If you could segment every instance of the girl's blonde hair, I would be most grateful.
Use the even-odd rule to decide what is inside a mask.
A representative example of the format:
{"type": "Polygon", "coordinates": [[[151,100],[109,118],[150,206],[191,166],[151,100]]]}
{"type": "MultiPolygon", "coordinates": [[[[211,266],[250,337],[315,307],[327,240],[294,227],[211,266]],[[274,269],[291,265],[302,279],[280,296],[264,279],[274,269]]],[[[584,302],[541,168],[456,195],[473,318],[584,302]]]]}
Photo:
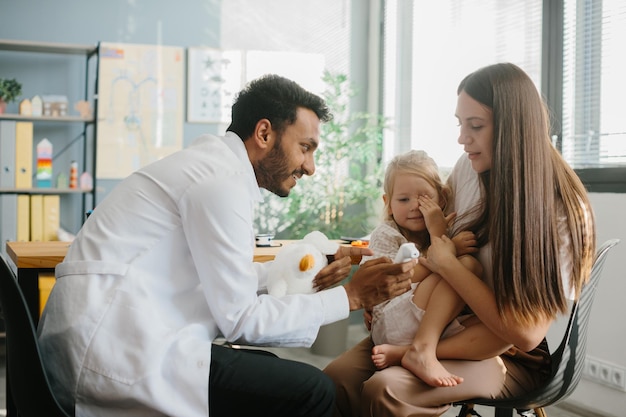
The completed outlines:
{"type": "MultiPolygon", "coordinates": [[[[384,193],[387,197],[385,201],[383,215],[383,220],[388,221],[393,221],[393,216],[391,213],[390,204],[393,194],[396,177],[400,174],[409,174],[424,179],[431,186],[435,189],[440,200],[439,202],[444,212],[450,197],[450,189],[441,178],[438,167],[434,160],[423,150],[411,150],[402,154],[396,156],[391,160],[386,169],[383,187],[384,193]]],[[[416,242],[420,250],[423,250],[429,246],[430,242],[430,235],[426,232],[424,235],[424,242],[416,242]]],[[[400,231],[404,233],[401,227],[399,227],[400,231]]]]}

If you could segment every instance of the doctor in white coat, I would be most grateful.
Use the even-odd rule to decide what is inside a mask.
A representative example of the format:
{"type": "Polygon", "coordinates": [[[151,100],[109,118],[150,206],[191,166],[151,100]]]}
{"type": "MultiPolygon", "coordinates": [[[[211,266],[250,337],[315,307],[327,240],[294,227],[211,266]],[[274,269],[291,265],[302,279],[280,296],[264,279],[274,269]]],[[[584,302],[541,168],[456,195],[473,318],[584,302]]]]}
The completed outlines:
{"type": "Polygon", "coordinates": [[[232,110],[232,123],[224,137],[203,135],[189,147],[137,171],[124,180],[101,202],[81,229],[56,272],[57,281],[37,329],[44,362],[55,392],[66,410],[79,416],[273,416],[328,416],[332,413],[335,386],[318,368],[254,350],[235,349],[211,343],[219,336],[244,345],[311,346],[321,326],[347,317],[350,311],[367,307],[409,290],[413,261],[398,265],[382,258],[360,267],[346,285],[331,287],[350,272],[350,249],[340,249],[336,260],[318,274],[316,283],[321,292],[276,298],[263,293],[269,264],[254,263],[253,206],[261,199],[260,187],[285,197],[303,175],[312,175],[315,169],[313,155],[320,142],[320,125],[331,117],[323,100],[291,81],[271,74],[252,82],[238,96],[232,110]]]}

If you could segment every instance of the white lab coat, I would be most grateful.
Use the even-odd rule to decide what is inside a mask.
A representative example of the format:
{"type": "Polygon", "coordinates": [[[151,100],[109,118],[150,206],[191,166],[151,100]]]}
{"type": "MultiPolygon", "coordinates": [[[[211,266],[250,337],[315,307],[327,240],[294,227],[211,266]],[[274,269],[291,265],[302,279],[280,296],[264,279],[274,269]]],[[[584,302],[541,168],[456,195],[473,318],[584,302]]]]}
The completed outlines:
{"type": "Polygon", "coordinates": [[[254,238],[252,224],[254,203],[260,199],[260,193],[243,142],[230,132],[225,137],[201,136],[188,148],[150,165],[125,179],[98,205],[73,242],[64,261],[56,270],[57,280],[39,325],[39,338],[45,365],[61,403],[81,416],[143,416],[147,415],[208,416],[208,387],[212,340],[221,335],[231,341],[258,345],[308,346],[314,341],[320,326],[348,317],[349,307],[343,286],[311,295],[288,296],[280,299],[259,293],[267,280],[266,265],[253,263],[254,238]]]}

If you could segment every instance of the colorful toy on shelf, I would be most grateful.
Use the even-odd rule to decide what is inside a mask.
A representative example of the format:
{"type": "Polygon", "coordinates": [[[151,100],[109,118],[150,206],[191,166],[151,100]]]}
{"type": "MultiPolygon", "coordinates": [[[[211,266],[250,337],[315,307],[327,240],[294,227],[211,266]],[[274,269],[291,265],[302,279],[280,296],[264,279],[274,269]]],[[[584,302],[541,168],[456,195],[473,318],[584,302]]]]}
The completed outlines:
{"type": "Polygon", "coordinates": [[[93,178],[89,172],[84,172],[80,175],[79,184],[80,182],[80,187],[82,190],[86,190],[88,191],[93,189],[93,178]]]}
{"type": "Polygon", "coordinates": [[[32,116],[42,116],[43,114],[43,102],[40,96],[36,95],[31,99],[32,116]]]}
{"type": "Polygon", "coordinates": [[[43,138],[36,146],[37,159],[36,176],[36,183],[38,188],[48,188],[52,187],[52,161],[53,145],[47,138],[43,138]]]}
{"type": "Polygon", "coordinates": [[[74,107],[79,113],[80,117],[85,118],[83,119],[88,119],[92,118],[92,113],[91,106],[89,102],[84,100],[81,100],[76,103],[74,107]]]}
{"type": "Polygon", "coordinates": [[[74,189],[78,188],[78,163],[75,161],[71,161],[70,167],[69,188],[74,189]]]}
{"type": "Polygon", "coordinates": [[[31,116],[32,114],[32,102],[28,98],[24,98],[19,104],[19,114],[25,116],[31,116]]]}

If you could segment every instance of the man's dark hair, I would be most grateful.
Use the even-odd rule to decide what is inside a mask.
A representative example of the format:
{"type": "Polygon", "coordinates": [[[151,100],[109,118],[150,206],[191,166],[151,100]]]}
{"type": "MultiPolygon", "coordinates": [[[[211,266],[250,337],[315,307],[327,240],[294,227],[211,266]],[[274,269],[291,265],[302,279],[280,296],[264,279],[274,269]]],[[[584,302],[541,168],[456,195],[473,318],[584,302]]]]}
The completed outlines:
{"type": "Polygon", "coordinates": [[[241,91],[237,94],[232,109],[232,121],[227,130],[236,133],[243,141],[252,135],[258,121],[265,118],[270,121],[274,130],[281,134],[287,126],[295,123],[297,108],[302,107],[312,110],[323,123],[332,120],[332,115],[323,99],[308,91],[292,80],[273,74],[269,74],[252,81],[241,91]]]}

